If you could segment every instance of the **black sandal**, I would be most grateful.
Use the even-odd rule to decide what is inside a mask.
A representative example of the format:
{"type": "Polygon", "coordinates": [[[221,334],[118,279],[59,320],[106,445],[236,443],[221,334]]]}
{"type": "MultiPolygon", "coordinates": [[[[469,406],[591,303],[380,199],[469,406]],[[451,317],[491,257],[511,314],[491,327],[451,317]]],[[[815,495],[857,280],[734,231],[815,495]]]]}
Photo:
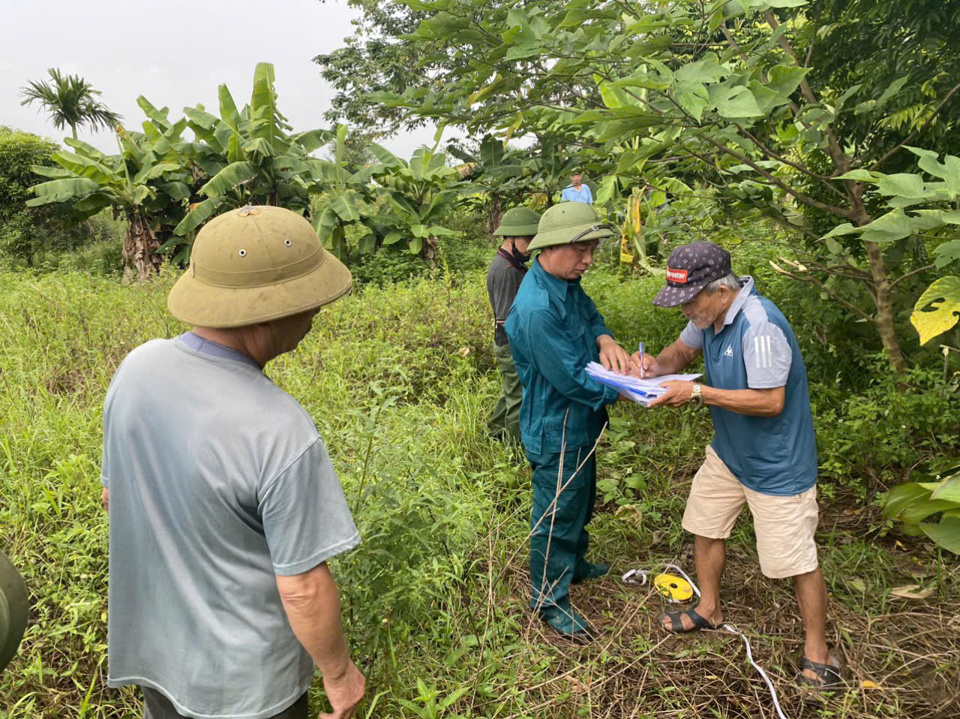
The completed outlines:
{"type": "Polygon", "coordinates": [[[660,620],[661,625],[668,632],[677,634],[690,633],[706,629],[714,630],[718,627],[697,613],[693,607],[684,612],[669,612],[661,615],[660,620]],[[693,627],[689,629],[684,628],[681,617],[685,615],[693,622],[693,627]],[[663,621],[664,617],[670,621],[670,627],[666,626],[663,621]]]}
{"type": "Polygon", "coordinates": [[[830,657],[831,663],[827,664],[815,662],[802,655],[800,666],[801,672],[798,678],[800,684],[812,686],[817,689],[834,689],[842,685],[843,681],[839,664],[835,658],[830,657]],[[811,680],[802,673],[805,670],[810,670],[814,672],[820,680],[819,682],[811,680]]]}

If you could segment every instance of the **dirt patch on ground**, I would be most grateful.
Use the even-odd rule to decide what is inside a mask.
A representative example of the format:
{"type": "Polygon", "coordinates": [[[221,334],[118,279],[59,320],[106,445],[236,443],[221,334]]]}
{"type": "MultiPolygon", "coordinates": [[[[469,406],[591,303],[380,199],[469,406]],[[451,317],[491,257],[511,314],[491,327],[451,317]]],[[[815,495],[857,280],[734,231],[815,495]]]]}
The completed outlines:
{"type": "MultiPolygon", "coordinates": [[[[650,587],[627,586],[615,574],[571,590],[575,607],[599,631],[597,640],[583,647],[562,640],[526,609],[529,580],[522,551],[503,574],[516,607],[503,610],[521,615],[527,642],[536,645],[550,644],[556,654],[545,682],[542,677],[527,689],[527,703],[537,710],[525,716],[630,719],[645,717],[776,717],[770,690],[748,660],[740,637],[719,630],[684,636],[669,635],[660,628],[657,618],[670,606],[650,587]]],[[[725,619],[747,635],[755,658],[773,682],[786,718],[840,716],[850,719],[873,717],[908,717],[912,719],[938,719],[960,714],[960,616],[955,597],[919,601],[891,600],[883,614],[868,616],[858,607],[849,607],[842,597],[831,597],[827,639],[843,666],[847,685],[843,691],[820,694],[795,682],[802,645],[802,625],[790,582],[768,580],[761,575],[754,556],[731,545],[724,583],[725,619]]],[[[680,557],[648,557],[646,566],[655,569],[673,561],[692,571],[693,562],[689,552],[680,557]]],[[[905,567],[916,566],[922,558],[908,556],[904,549],[905,567]]],[[[855,521],[841,509],[839,522],[855,521]]],[[[646,548],[637,547],[637,557],[648,556],[646,548]]],[[[835,519],[831,514],[822,523],[829,527],[835,519]]]]}

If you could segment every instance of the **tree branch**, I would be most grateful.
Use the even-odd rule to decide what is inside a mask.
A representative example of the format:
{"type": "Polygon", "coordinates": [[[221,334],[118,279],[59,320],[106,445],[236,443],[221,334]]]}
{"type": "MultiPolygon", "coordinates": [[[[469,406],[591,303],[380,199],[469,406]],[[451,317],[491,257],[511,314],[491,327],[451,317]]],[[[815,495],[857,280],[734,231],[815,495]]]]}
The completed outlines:
{"type": "Polygon", "coordinates": [[[704,136],[706,140],[722,151],[748,165],[779,188],[799,201],[822,210],[829,212],[833,215],[850,219],[851,215],[849,211],[817,200],[788,186],[769,172],[744,155],[708,136],[704,136]]]}
{"type": "Polygon", "coordinates": [[[894,280],[890,284],[890,288],[891,290],[900,282],[914,275],[933,269],[936,265],[930,264],[915,269],[909,272],[908,272],[894,280]]]}
{"type": "MultiPolygon", "coordinates": [[[[797,281],[812,283],[837,302],[866,320],[874,323],[874,317],[857,306],[839,295],[814,277],[810,275],[799,275],[784,269],[771,260],[770,265],[779,273],[789,277],[797,281]]],[[[787,262],[785,258],[780,258],[787,262]]]]}

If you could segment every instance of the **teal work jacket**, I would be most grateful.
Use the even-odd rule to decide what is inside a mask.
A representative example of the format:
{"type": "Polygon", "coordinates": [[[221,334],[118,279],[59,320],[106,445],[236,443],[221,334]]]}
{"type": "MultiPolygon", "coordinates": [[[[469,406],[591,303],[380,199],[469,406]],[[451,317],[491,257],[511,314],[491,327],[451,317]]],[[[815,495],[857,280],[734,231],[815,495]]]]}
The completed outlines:
{"type": "Polygon", "coordinates": [[[527,452],[540,455],[561,452],[564,442],[567,449],[593,445],[607,420],[605,405],[617,401],[618,392],[591,379],[584,370],[588,363],[599,359],[596,339],[603,334],[612,335],[592,300],[584,292],[579,281],[567,281],[551,276],[536,259],[523,280],[505,324],[514,361],[523,386],[523,400],[520,413],[520,425],[523,444],[527,452]]]}

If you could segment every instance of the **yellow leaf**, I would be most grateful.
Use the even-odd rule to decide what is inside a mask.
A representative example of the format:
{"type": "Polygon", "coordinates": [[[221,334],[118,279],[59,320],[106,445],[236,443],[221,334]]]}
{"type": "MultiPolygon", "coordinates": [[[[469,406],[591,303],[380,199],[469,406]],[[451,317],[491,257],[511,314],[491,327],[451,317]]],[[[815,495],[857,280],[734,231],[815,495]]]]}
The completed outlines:
{"type": "Polygon", "coordinates": [[[935,337],[951,329],[960,320],[960,277],[951,276],[941,278],[932,284],[918,300],[910,317],[911,322],[919,333],[921,344],[925,344],[935,337]]]}

